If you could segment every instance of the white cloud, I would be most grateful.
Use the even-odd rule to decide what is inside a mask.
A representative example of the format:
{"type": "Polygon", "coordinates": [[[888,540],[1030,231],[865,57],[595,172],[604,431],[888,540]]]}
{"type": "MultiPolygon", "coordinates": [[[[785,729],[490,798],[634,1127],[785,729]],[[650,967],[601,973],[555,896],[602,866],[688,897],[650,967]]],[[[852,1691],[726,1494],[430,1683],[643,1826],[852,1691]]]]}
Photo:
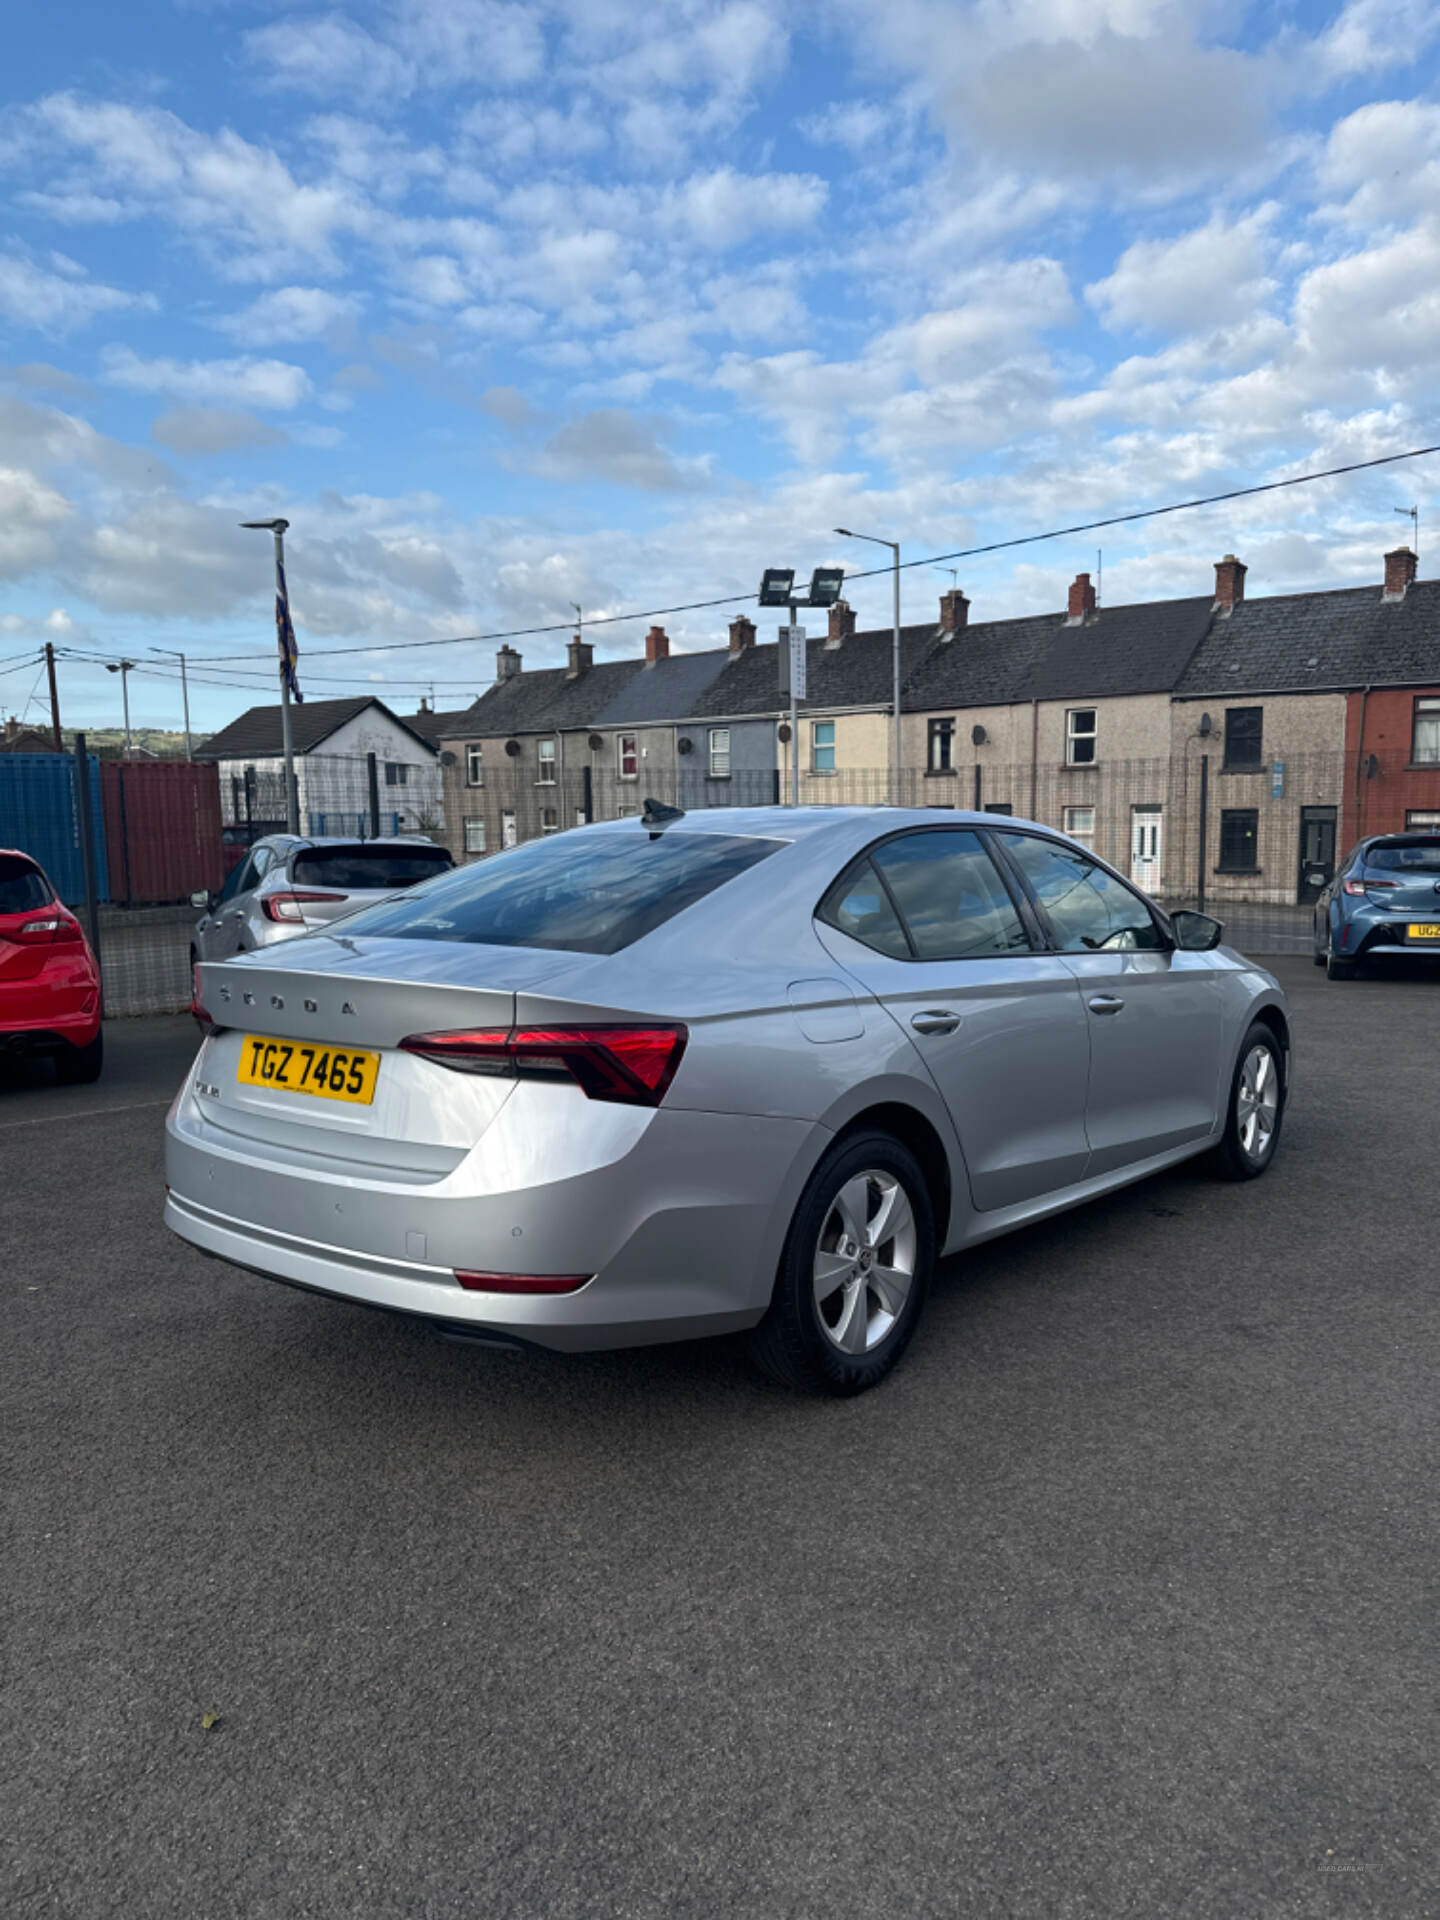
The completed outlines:
{"type": "Polygon", "coordinates": [[[728,166],[688,179],[669,199],[668,209],[671,220],[687,231],[706,248],[724,251],[762,232],[796,230],[813,222],[825,206],[828,191],[825,182],[812,175],[774,174],[742,174],[728,166]]]}
{"type": "Polygon", "coordinates": [[[244,33],[245,50],[274,86],[328,99],[340,98],[384,109],[395,106],[421,86],[454,87],[471,81],[497,87],[533,80],[544,65],[544,40],[539,22],[528,8],[485,0],[399,0],[378,20],[375,34],[338,12],[279,22],[244,33]]]}
{"type": "Polygon", "coordinates": [[[1085,298],[1112,330],[1145,329],[1172,334],[1227,325],[1249,316],[1273,292],[1275,283],[1265,277],[1268,232],[1279,209],[1272,203],[1234,221],[1217,212],[1202,226],[1176,238],[1137,241],[1123,252],[1112,274],[1086,288],[1085,298]]]}
{"type": "Polygon", "coordinates": [[[52,255],[47,266],[26,255],[13,251],[0,254],[0,314],[19,326],[51,335],[63,335],[91,323],[99,314],[131,310],[154,310],[156,303],[152,295],[130,293],[90,280],[82,269],[60,255],[52,255]]]}
{"type": "Polygon", "coordinates": [[[244,411],[210,407],[183,407],[168,410],[153,420],[150,431],[153,439],[178,454],[188,456],[206,456],[249,448],[283,444],[288,437],[284,432],[244,411]]]}
{"type": "Polygon", "coordinates": [[[56,534],[73,510],[65,496],[24,468],[0,466],[0,576],[18,579],[49,565],[58,550],[56,534]]]}
{"type": "Polygon", "coordinates": [[[1392,73],[1416,62],[1440,32],[1440,19],[1431,0],[1349,0],[1330,27],[1315,42],[1306,62],[1327,78],[1338,80],[1374,72],[1392,73]]]}
{"type": "Polygon", "coordinates": [[[413,63],[338,12],[306,20],[286,20],[244,32],[242,39],[247,54],[266,71],[271,84],[326,99],[338,97],[364,104],[384,104],[409,94],[417,79],[413,63]]]}
{"type": "Polygon", "coordinates": [[[560,428],[525,464],[542,476],[561,481],[598,480],[647,492],[687,492],[710,485],[709,465],[702,460],[676,458],[662,443],[659,423],[639,418],[622,408],[600,408],[584,414],[560,428]]]}
{"type": "Polygon", "coordinates": [[[1368,103],[1342,120],[1331,130],[1319,166],[1320,185],[1332,193],[1351,196],[1337,215],[1356,227],[1385,226],[1418,213],[1440,216],[1440,107],[1418,100],[1368,103]]]}
{"type": "Polygon", "coordinates": [[[244,357],[212,361],[180,361],[170,358],[142,359],[127,347],[108,347],[101,354],[101,376],[106,382],[135,392],[163,394],[199,404],[234,405],[284,411],[295,408],[312,393],[310,378],[302,368],[278,360],[244,357]]]}
{"type": "Polygon", "coordinates": [[[288,342],[333,338],[351,331],[360,303],[356,295],[339,295],[314,287],[290,286],[266,292],[240,312],[215,319],[214,326],[255,348],[288,342]]]}

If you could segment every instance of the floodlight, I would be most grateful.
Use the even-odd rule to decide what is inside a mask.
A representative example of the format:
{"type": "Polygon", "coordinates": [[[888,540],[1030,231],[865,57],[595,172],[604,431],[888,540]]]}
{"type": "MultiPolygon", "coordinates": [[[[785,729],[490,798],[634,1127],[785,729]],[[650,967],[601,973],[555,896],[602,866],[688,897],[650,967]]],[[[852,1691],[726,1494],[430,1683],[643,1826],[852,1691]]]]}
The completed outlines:
{"type": "Polygon", "coordinates": [[[793,596],[795,569],[779,569],[771,568],[764,571],[758,598],[760,606],[789,606],[793,596]]]}
{"type": "Polygon", "coordinates": [[[844,567],[818,567],[813,570],[807,603],[813,607],[830,607],[838,599],[843,588],[844,576],[844,567]]]}

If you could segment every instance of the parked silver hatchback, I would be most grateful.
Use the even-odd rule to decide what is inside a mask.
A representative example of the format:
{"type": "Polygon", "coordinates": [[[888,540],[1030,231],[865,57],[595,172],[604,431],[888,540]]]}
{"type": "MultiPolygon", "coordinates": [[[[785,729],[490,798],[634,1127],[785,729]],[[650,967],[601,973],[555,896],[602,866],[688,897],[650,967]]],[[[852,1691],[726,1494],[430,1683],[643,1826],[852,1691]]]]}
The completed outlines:
{"type": "Polygon", "coordinates": [[[525,844],[278,948],[198,967],[197,1013],[208,1034],[168,1117],[166,1222],[204,1251],[290,1284],[428,1318],[478,1339],[576,1350],[745,1330],[758,1361],[781,1381],[850,1394],[881,1379],[914,1335],[936,1260],[1203,1152],[1231,1180],[1263,1175],[1277,1148],[1288,1082],[1290,1028],[1282,989],[1200,914],[1165,914],[1104,862],[1048,828],[998,816],[897,809],[721,809],[687,816],[648,802],[643,816],[525,844]]]}
{"type": "Polygon", "coordinates": [[[271,835],[257,841],[229,875],[220,894],[213,898],[207,893],[192,894],[191,905],[204,910],[192,936],[191,960],[217,960],[269,946],[327,925],[362,908],[453,868],[450,852],[417,835],[368,839],[271,835]]]}

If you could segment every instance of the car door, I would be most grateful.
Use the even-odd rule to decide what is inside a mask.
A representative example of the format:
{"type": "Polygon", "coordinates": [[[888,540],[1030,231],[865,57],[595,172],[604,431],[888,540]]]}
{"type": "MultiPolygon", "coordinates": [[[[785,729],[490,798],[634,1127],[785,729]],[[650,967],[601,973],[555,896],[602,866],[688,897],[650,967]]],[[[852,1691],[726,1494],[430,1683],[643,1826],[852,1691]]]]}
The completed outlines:
{"type": "Polygon", "coordinates": [[[1091,1151],[1089,1174],[1096,1175],[1204,1137],[1216,1124],[1224,1063],[1221,1059],[1222,1005],[1211,955],[1177,950],[1150,905],[1124,881],[1072,845],[1037,834],[1005,830],[994,835],[1042,915],[1056,949],[1079,984],[1089,1021],[1090,1064],[1085,1123],[1091,1151]]]}
{"type": "Polygon", "coordinates": [[[870,992],[912,1040],[952,1115],[965,1157],[974,1206],[981,1211],[1009,1207],[1071,1185],[1084,1177],[1089,1150],[1083,1121],[1089,1062],[1087,1018],[1074,977],[1062,959],[1040,949],[1038,930],[1019,888],[1007,883],[978,834],[970,829],[926,828],[894,835],[872,846],[831,888],[820,910],[820,936],[839,963],[870,992]]]}
{"type": "Polygon", "coordinates": [[[271,849],[261,843],[255,847],[240,868],[236,870],[236,885],[233,892],[217,910],[212,927],[212,951],[206,956],[213,959],[229,958],[242,949],[248,916],[254,905],[254,892],[270,863],[271,849]]]}

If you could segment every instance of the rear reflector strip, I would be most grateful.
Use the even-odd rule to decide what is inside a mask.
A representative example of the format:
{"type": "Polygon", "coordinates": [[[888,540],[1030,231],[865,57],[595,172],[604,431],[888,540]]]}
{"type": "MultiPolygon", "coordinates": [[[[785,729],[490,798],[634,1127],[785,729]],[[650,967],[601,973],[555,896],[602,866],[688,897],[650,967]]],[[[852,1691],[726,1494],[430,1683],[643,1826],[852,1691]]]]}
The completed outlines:
{"type": "Polygon", "coordinates": [[[460,1286],[467,1291],[512,1294],[568,1294],[579,1290],[594,1276],[588,1275],[531,1275],[499,1274],[456,1270],[455,1276],[460,1286]]]}

